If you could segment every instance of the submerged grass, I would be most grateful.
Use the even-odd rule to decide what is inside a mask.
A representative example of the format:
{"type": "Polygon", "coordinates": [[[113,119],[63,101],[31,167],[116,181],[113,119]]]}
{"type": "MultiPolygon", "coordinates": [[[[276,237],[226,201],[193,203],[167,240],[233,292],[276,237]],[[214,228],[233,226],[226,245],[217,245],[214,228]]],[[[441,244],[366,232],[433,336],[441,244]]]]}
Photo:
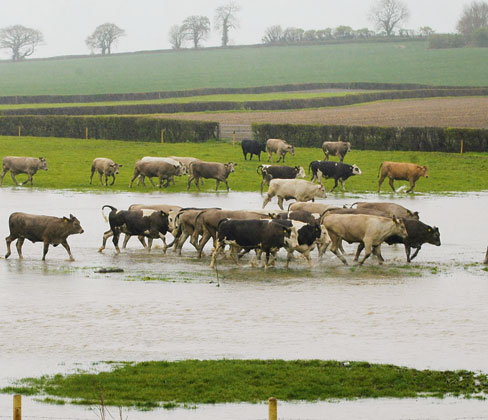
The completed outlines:
{"type": "MultiPolygon", "coordinates": [[[[237,162],[236,172],[229,175],[229,184],[232,191],[259,191],[261,178],[256,172],[259,161],[245,161],[239,144],[234,145],[227,142],[208,142],[203,144],[187,143],[158,143],[50,138],[14,137],[5,136],[0,138],[0,157],[8,155],[21,156],[46,156],[49,168],[48,172],[40,171],[34,177],[34,188],[65,189],[81,191],[128,191],[149,192],[160,191],[148,183],[147,187],[137,186],[135,181],[132,190],[127,187],[132,176],[135,162],[144,156],[193,156],[207,161],[228,162],[237,162]],[[91,163],[95,157],[108,157],[123,165],[113,187],[102,187],[96,175],[93,180],[93,186],[89,184],[91,163]]],[[[346,181],[347,193],[360,193],[376,191],[378,182],[377,175],[380,163],[385,160],[413,162],[429,166],[429,179],[421,178],[415,188],[416,192],[433,192],[440,193],[488,190],[488,177],[478,176],[488,170],[488,153],[467,153],[463,155],[434,152],[352,150],[346,157],[346,163],[356,163],[361,169],[364,175],[352,177],[346,181]]],[[[301,165],[307,170],[311,161],[324,159],[321,148],[297,148],[295,156],[287,156],[285,164],[290,166],[301,165]]],[[[177,192],[186,191],[188,177],[184,176],[176,179],[176,184],[161,190],[167,192],[177,192]]],[[[215,192],[215,181],[209,180],[202,187],[202,191],[215,192]]],[[[383,193],[392,193],[386,179],[381,188],[383,193]]],[[[12,179],[7,175],[4,180],[4,186],[14,186],[12,179]]],[[[330,190],[333,185],[333,180],[325,180],[326,188],[330,190]]],[[[406,185],[405,181],[395,181],[395,187],[406,185]]],[[[26,175],[18,175],[18,181],[26,181],[26,175]]],[[[334,194],[341,197],[342,193],[339,186],[334,194]]],[[[262,163],[267,163],[267,157],[262,153],[262,163]]],[[[193,183],[189,191],[196,192],[196,188],[193,183]]],[[[219,192],[225,192],[225,186],[221,185],[219,192]]],[[[18,188],[31,188],[25,185],[18,188]]]]}
{"type": "Polygon", "coordinates": [[[230,403],[242,402],[255,403],[264,401],[271,395],[283,401],[315,401],[331,399],[374,398],[386,397],[395,398],[412,398],[422,396],[444,397],[449,395],[456,396],[485,398],[488,393],[488,377],[484,374],[466,371],[441,371],[419,370],[391,365],[372,364],[365,362],[349,362],[310,360],[186,360],[174,362],[166,361],[118,364],[109,372],[68,374],[21,379],[15,386],[0,389],[4,393],[21,393],[25,395],[47,395],[52,401],[67,400],[80,404],[97,404],[102,389],[106,405],[127,406],[147,408],[168,405],[230,403]]]}

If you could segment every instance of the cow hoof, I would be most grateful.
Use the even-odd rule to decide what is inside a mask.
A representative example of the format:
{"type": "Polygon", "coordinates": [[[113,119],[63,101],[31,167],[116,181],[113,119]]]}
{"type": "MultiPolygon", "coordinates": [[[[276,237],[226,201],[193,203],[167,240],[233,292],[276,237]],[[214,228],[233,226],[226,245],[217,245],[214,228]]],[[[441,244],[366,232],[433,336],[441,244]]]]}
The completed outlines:
{"type": "Polygon", "coordinates": [[[104,249],[105,248],[100,248],[98,251],[98,253],[102,253],[102,252],[104,249]]]}

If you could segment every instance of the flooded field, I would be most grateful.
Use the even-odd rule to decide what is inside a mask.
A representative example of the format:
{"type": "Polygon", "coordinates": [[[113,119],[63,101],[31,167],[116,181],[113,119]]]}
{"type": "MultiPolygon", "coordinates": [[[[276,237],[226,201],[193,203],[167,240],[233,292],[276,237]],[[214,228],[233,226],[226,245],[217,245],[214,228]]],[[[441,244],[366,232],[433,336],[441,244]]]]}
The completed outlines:
{"type": "MultiPolygon", "coordinates": [[[[180,194],[97,194],[28,190],[21,188],[1,188],[0,193],[0,239],[8,236],[8,216],[15,211],[62,216],[74,214],[80,221],[86,233],[68,238],[75,261],[69,262],[63,247],[50,248],[46,263],[41,262],[43,245],[24,242],[24,260],[19,261],[14,247],[8,260],[0,258],[0,385],[4,386],[17,378],[85,369],[105,369],[96,362],[114,360],[158,360],[240,358],[324,359],[357,360],[433,369],[464,369],[488,372],[488,312],[486,301],[488,294],[488,275],[481,264],[488,241],[486,218],[488,193],[434,196],[426,195],[335,195],[324,201],[341,205],[361,201],[394,201],[420,213],[421,221],[440,228],[442,247],[425,244],[412,265],[406,265],[403,247],[384,247],[385,266],[379,268],[375,259],[367,260],[363,267],[345,266],[329,251],[321,261],[314,255],[312,269],[298,257],[286,271],[283,258],[278,259],[277,268],[266,271],[248,265],[237,268],[228,261],[219,262],[219,288],[216,273],[208,267],[210,244],[206,248],[207,256],[199,261],[192,246],[185,245],[182,258],[156,247],[149,255],[134,238],[126,249],[116,256],[111,241],[102,255],[97,252],[107,226],[101,214],[101,205],[109,204],[123,210],[133,203],[166,203],[187,206],[219,206],[223,208],[261,208],[262,198],[258,193],[180,194]],[[122,267],[123,273],[103,274],[95,272],[106,267],[122,267]]],[[[316,419],[377,418],[393,419],[408,418],[483,418],[486,413],[486,402],[450,399],[442,400],[372,400],[308,404],[280,404],[279,417],[316,419]]],[[[129,412],[129,419],[264,419],[267,413],[265,405],[227,404],[169,411],[129,412]]],[[[86,407],[48,405],[25,399],[24,416],[96,418],[86,407]]],[[[11,412],[11,395],[0,396],[0,415],[11,412]]],[[[349,246],[347,259],[352,263],[353,246],[349,246]]],[[[2,257],[6,248],[3,241],[0,248],[2,257]]],[[[274,201],[268,208],[279,209],[274,201]]]]}

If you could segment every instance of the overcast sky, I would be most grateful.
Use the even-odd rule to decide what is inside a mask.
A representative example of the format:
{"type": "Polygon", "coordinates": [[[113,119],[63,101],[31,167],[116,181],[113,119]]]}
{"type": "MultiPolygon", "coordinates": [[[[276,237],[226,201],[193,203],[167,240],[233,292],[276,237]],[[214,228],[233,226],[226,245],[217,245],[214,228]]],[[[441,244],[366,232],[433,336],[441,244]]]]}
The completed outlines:
{"type": "MultiPolygon", "coordinates": [[[[45,57],[90,53],[84,41],[98,25],[109,22],[115,24],[126,31],[126,36],[120,39],[112,52],[122,52],[171,48],[168,39],[168,32],[171,25],[180,24],[187,17],[193,15],[207,16],[212,21],[212,33],[202,46],[218,46],[220,42],[219,34],[213,28],[215,10],[218,6],[228,4],[227,0],[26,0],[1,0],[0,28],[17,24],[40,30],[44,36],[45,42],[32,57],[45,57]]],[[[273,25],[280,25],[284,28],[289,27],[299,27],[305,29],[320,29],[345,25],[358,29],[366,27],[373,29],[373,25],[368,19],[368,12],[375,0],[234,0],[243,7],[237,16],[241,27],[230,33],[231,45],[260,43],[266,28],[273,25]]],[[[437,32],[454,32],[457,21],[462,13],[463,6],[472,0],[404,0],[410,11],[411,17],[403,27],[410,29],[417,29],[422,26],[429,26],[437,32]]],[[[10,50],[0,50],[0,58],[9,58],[10,50]]]]}

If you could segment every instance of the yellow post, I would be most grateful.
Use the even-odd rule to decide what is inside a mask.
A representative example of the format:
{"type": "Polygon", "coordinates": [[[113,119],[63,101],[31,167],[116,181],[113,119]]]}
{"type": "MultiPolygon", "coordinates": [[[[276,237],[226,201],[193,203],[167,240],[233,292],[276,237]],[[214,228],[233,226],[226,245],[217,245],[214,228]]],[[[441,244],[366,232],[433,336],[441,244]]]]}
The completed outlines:
{"type": "Polygon", "coordinates": [[[19,124],[18,129],[18,135],[20,138],[21,134],[21,127],[19,124]]]}
{"type": "Polygon", "coordinates": [[[14,395],[13,398],[13,420],[21,420],[21,395],[14,395]]]}
{"type": "Polygon", "coordinates": [[[234,129],[233,134],[233,145],[237,144],[236,143],[236,133],[234,129]]]}
{"type": "Polygon", "coordinates": [[[88,127],[86,127],[85,132],[85,137],[87,141],[88,139],[88,127]]]}
{"type": "Polygon", "coordinates": [[[161,142],[163,145],[164,141],[164,137],[165,129],[162,129],[161,132],[161,142]]]}
{"type": "Polygon", "coordinates": [[[277,399],[273,397],[269,398],[269,420],[277,420],[277,399]]]}
{"type": "Polygon", "coordinates": [[[463,153],[464,139],[461,139],[461,145],[460,154],[462,155],[463,153]]]}

